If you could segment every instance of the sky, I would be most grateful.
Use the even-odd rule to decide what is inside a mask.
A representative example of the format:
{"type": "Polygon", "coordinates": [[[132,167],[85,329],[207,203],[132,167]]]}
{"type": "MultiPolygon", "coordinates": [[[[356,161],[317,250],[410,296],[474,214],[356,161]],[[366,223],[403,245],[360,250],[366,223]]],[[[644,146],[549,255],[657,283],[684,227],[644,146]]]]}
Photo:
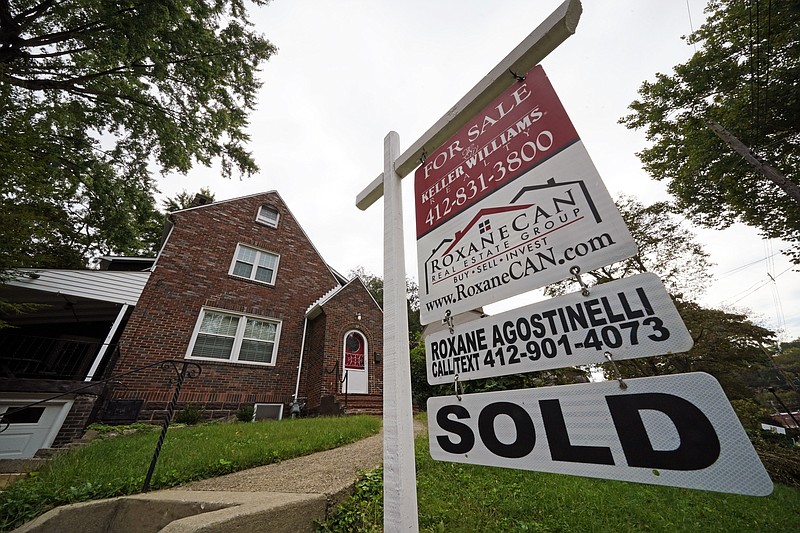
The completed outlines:
{"type": "MultiPolygon", "coordinates": [[[[360,266],[372,274],[383,276],[383,200],[363,211],[355,207],[356,196],[383,171],[383,140],[390,130],[399,133],[401,152],[411,145],[552,12],[561,4],[561,0],[397,0],[274,0],[268,6],[251,10],[251,23],[280,50],[262,67],[259,103],[250,118],[250,148],[261,171],[251,178],[222,179],[219,168],[196,167],[186,175],[168,174],[158,181],[161,198],[209,187],[218,201],[275,189],[279,193],[325,260],[343,275],[360,266]]],[[[576,32],[541,62],[612,197],[631,195],[646,204],[669,198],[664,184],[650,179],[635,154],[648,145],[643,133],[619,125],[643,80],[653,80],[657,72],[670,74],[673,66],[686,61],[695,50],[680,38],[702,25],[704,0],[617,0],[613,2],[583,2],[583,12],[576,32]]],[[[699,302],[707,306],[747,310],[757,323],[782,332],[781,341],[800,337],[800,274],[779,251],[786,243],[763,240],[755,229],[739,225],[723,231],[694,228],[714,264],[714,282],[699,302]]],[[[403,180],[406,272],[418,281],[413,206],[413,173],[403,180]]],[[[543,299],[539,290],[485,308],[492,314],[543,299]]]]}

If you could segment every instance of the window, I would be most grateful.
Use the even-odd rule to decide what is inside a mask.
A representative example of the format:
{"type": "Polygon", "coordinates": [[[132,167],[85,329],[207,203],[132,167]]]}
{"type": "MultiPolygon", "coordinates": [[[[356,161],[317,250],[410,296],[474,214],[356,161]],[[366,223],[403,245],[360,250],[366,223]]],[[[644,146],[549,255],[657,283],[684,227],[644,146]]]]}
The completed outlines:
{"type": "Polygon", "coordinates": [[[270,285],[274,284],[278,265],[279,256],[274,254],[238,244],[235,257],[229,274],[236,276],[262,282],[270,285]]]}
{"type": "Polygon", "coordinates": [[[232,314],[203,308],[187,356],[192,358],[273,365],[280,332],[280,322],[249,316],[232,314]]]}
{"type": "Polygon", "coordinates": [[[268,205],[261,205],[257,217],[257,222],[267,225],[271,227],[277,227],[279,218],[279,214],[278,210],[268,205]]]}
{"type": "Polygon", "coordinates": [[[364,338],[359,332],[353,331],[346,336],[345,343],[345,369],[360,370],[365,370],[365,347],[366,343],[364,338]]]}

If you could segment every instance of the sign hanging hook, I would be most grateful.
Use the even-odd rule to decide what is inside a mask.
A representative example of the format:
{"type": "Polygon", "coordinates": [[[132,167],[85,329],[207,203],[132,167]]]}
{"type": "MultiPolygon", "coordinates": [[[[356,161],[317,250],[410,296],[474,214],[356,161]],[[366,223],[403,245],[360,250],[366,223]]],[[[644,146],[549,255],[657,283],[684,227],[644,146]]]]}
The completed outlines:
{"type": "Polygon", "coordinates": [[[454,323],[452,315],[451,310],[448,309],[445,314],[445,318],[442,320],[442,324],[444,324],[448,326],[449,332],[451,335],[454,334],[454,323]]]}
{"type": "Polygon", "coordinates": [[[512,70],[509,69],[509,73],[514,77],[517,82],[522,82],[526,80],[525,76],[517,74],[517,73],[512,70]]]}
{"type": "Polygon", "coordinates": [[[605,358],[612,364],[616,378],[619,383],[620,389],[626,390],[628,386],[623,380],[621,373],[616,363],[613,359],[612,353],[606,350],[604,353],[605,358]]]}
{"type": "Polygon", "coordinates": [[[588,297],[590,294],[589,287],[586,283],[582,278],[580,274],[580,267],[576,265],[569,268],[569,270],[581,287],[581,293],[584,297],[588,297]]]}

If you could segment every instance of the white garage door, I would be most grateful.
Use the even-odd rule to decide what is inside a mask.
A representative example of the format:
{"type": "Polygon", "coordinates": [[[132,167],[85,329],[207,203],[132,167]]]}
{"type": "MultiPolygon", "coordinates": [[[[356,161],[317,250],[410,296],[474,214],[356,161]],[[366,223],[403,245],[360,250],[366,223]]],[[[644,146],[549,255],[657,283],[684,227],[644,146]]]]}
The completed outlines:
{"type": "Polygon", "coordinates": [[[38,400],[35,398],[11,399],[0,399],[0,415],[7,412],[11,413],[3,418],[0,427],[0,459],[30,458],[41,448],[49,447],[54,441],[73,402],[68,400],[47,402],[19,411],[17,410],[38,400]]]}

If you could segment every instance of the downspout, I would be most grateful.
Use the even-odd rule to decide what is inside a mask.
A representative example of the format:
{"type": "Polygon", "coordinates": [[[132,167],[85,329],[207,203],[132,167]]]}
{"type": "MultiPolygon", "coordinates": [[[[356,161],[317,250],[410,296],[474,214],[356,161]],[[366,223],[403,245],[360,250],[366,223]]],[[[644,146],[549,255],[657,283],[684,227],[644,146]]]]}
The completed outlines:
{"type": "Polygon", "coordinates": [[[304,318],[304,324],[301,342],[301,347],[298,368],[298,372],[297,377],[296,386],[293,398],[293,404],[298,402],[299,387],[301,378],[301,373],[303,361],[304,348],[305,344],[306,336],[306,332],[308,321],[307,314],[304,318]]]}
{"type": "Polygon", "coordinates": [[[101,347],[84,380],[86,382],[92,381],[95,373],[99,367],[107,351],[111,341],[116,333],[129,306],[127,303],[123,304],[101,347]]]}

